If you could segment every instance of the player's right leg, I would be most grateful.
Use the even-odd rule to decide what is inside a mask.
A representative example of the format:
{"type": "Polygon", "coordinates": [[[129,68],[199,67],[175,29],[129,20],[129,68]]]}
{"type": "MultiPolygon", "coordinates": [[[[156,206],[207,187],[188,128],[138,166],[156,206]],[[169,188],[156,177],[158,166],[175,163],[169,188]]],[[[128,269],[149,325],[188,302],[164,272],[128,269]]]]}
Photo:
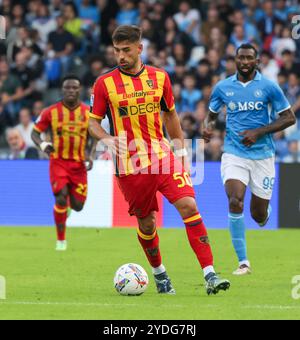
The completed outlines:
{"type": "Polygon", "coordinates": [[[62,190],[55,194],[54,218],[55,220],[57,236],[56,250],[59,251],[63,251],[67,250],[66,233],[66,224],[68,208],[68,198],[69,194],[67,185],[62,190]]]}
{"type": "Polygon", "coordinates": [[[69,201],[69,197],[68,182],[69,184],[68,174],[66,166],[66,162],[63,160],[55,160],[51,159],[50,162],[50,180],[52,188],[53,193],[55,197],[54,216],[57,234],[56,250],[60,251],[64,251],[67,247],[66,238],[66,224],[67,216],[69,201]]]}
{"type": "Polygon", "coordinates": [[[172,286],[170,280],[162,263],[159,245],[159,239],[156,227],[156,223],[155,212],[158,211],[158,203],[156,198],[157,186],[157,176],[155,175],[137,174],[118,178],[118,184],[125,198],[129,205],[129,214],[136,216],[139,225],[138,234],[138,239],[152,268],[158,293],[169,294],[175,294],[175,291],[172,286]]]}
{"type": "Polygon", "coordinates": [[[226,181],[225,185],[226,193],[228,198],[229,204],[229,227],[233,246],[239,261],[239,268],[232,273],[235,275],[242,275],[251,273],[250,264],[247,254],[246,235],[246,228],[244,218],[244,200],[246,189],[245,184],[238,180],[231,179],[226,181]]]}
{"type": "Polygon", "coordinates": [[[166,269],[162,263],[162,260],[159,245],[159,237],[157,232],[156,223],[156,218],[154,210],[147,217],[143,218],[138,218],[139,227],[138,232],[138,238],[140,243],[151,266],[157,288],[158,293],[169,294],[175,294],[175,290],[172,285],[170,279],[167,274],[166,269]]]}
{"type": "Polygon", "coordinates": [[[228,216],[229,222],[229,227],[233,246],[239,261],[239,268],[232,274],[237,275],[242,275],[250,273],[250,263],[247,256],[246,237],[246,228],[244,218],[244,199],[247,185],[249,184],[251,167],[249,160],[235,156],[235,155],[224,153],[222,157],[221,169],[221,173],[229,204],[229,212],[228,216]]]}

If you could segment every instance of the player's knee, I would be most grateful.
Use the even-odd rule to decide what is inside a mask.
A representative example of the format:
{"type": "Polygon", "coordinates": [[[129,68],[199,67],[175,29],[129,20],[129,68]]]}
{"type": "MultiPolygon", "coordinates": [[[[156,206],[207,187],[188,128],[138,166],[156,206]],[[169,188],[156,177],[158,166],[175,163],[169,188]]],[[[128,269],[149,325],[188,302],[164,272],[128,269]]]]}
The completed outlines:
{"type": "Polygon", "coordinates": [[[177,207],[180,213],[183,218],[187,218],[194,215],[198,213],[198,208],[195,199],[191,197],[192,198],[185,198],[177,207]]]}
{"type": "Polygon", "coordinates": [[[72,205],[72,210],[77,211],[75,212],[79,212],[83,210],[84,204],[80,202],[73,202],[72,205]]]}
{"type": "Polygon", "coordinates": [[[140,220],[139,227],[140,230],[143,234],[150,235],[154,233],[156,229],[156,218],[154,214],[151,214],[151,215],[147,217],[144,219],[140,220]]]}
{"type": "Polygon", "coordinates": [[[267,211],[263,211],[255,209],[252,209],[251,211],[251,215],[254,220],[258,223],[262,223],[266,220],[267,216],[267,211]]]}
{"type": "Polygon", "coordinates": [[[56,204],[57,204],[63,207],[67,206],[67,197],[62,194],[60,194],[56,196],[55,197],[56,204]]]}
{"type": "Polygon", "coordinates": [[[229,201],[230,211],[230,212],[235,213],[242,213],[244,208],[244,203],[242,198],[236,197],[230,197],[229,201]]]}

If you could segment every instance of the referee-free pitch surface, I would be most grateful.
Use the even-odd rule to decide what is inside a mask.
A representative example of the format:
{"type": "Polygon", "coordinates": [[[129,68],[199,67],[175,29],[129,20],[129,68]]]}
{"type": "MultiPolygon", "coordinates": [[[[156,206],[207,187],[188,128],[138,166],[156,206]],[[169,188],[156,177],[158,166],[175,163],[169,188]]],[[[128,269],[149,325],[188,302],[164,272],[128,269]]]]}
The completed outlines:
{"type": "Polygon", "coordinates": [[[231,273],[237,266],[228,230],[210,230],[209,234],[215,257],[215,266],[218,273],[231,281],[231,289],[214,296],[206,296],[203,277],[195,257],[188,243],[184,229],[167,229],[159,231],[163,260],[177,292],[177,296],[162,296],[157,294],[150,268],[138,243],[135,229],[68,229],[68,251],[64,253],[55,252],[55,228],[30,228],[6,227],[0,229],[0,276],[6,280],[6,300],[0,300],[0,319],[104,319],[108,320],[121,319],[129,320],[140,319],[174,319],[179,320],[194,319],[300,319],[300,300],[294,299],[300,296],[300,287],[296,287],[300,279],[294,276],[300,275],[299,246],[300,230],[288,230],[268,231],[267,229],[247,232],[249,255],[253,270],[252,276],[234,277],[231,273]],[[150,278],[150,284],[144,295],[135,297],[119,296],[112,285],[115,272],[119,266],[129,262],[138,263],[146,269],[150,278]]]}

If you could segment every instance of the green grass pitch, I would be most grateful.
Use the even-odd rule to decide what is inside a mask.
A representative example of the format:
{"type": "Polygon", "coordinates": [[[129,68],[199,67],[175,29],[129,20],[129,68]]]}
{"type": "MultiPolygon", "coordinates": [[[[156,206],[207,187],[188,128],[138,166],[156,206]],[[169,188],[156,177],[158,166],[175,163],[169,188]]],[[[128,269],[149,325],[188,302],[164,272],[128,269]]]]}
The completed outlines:
{"type": "Polygon", "coordinates": [[[232,285],[230,290],[214,296],[207,296],[205,292],[203,278],[195,257],[190,249],[184,229],[170,229],[160,230],[161,248],[164,261],[177,292],[177,296],[162,296],[157,294],[150,270],[143,253],[138,243],[135,230],[131,229],[68,229],[69,250],[65,253],[54,252],[55,241],[54,228],[0,228],[0,276],[5,276],[7,293],[6,300],[0,300],[0,319],[104,319],[108,320],[121,319],[129,320],[140,319],[181,319],[300,319],[300,301],[292,298],[292,277],[300,274],[299,247],[299,230],[259,231],[248,231],[249,256],[252,262],[253,274],[246,277],[234,277],[230,274],[236,267],[236,260],[232,249],[228,231],[224,230],[210,230],[210,237],[214,252],[216,269],[224,277],[230,279],[232,285]],[[121,265],[128,262],[134,262],[143,265],[150,277],[150,284],[144,295],[136,297],[126,297],[118,295],[114,289],[112,282],[115,271],[121,265]]]}

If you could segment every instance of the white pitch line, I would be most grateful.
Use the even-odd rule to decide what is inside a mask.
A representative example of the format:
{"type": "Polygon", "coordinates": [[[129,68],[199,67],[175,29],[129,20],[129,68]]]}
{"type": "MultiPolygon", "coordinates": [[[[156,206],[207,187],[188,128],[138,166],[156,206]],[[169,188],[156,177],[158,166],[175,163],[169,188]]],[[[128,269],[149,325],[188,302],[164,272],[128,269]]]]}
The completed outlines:
{"type": "MultiPolygon", "coordinates": [[[[36,306],[65,306],[84,307],[140,307],[143,305],[141,304],[126,304],[98,303],[87,303],[65,302],[42,302],[20,301],[2,301],[4,302],[0,302],[0,306],[3,305],[18,305],[31,306],[29,305],[36,306]]],[[[172,307],[181,308],[185,306],[181,305],[165,305],[164,303],[163,307],[172,307]]]]}
{"type": "MultiPolygon", "coordinates": [[[[23,301],[0,301],[0,306],[11,305],[35,306],[60,306],[83,307],[140,307],[144,304],[128,304],[114,303],[116,304],[110,303],[87,303],[65,302],[45,302],[23,301]]],[[[300,306],[276,305],[246,305],[239,308],[244,309],[255,309],[259,310],[260,309],[267,310],[265,309],[274,310],[300,310],[300,306]]],[[[175,305],[169,304],[163,304],[163,307],[172,308],[183,308],[188,306],[183,305],[173,304],[175,305]]],[[[201,305],[202,308],[209,308],[213,309],[222,307],[219,305],[215,305],[211,304],[205,305],[206,304],[201,305]]]]}
{"type": "Polygon", "coordinates": [[[296,306],[278,305],[247,305],[242,307],[244,309],[264,309],[277,310],[275,309],[282,310],[295,310],[300,309],[300,306],[296,306]]]}

